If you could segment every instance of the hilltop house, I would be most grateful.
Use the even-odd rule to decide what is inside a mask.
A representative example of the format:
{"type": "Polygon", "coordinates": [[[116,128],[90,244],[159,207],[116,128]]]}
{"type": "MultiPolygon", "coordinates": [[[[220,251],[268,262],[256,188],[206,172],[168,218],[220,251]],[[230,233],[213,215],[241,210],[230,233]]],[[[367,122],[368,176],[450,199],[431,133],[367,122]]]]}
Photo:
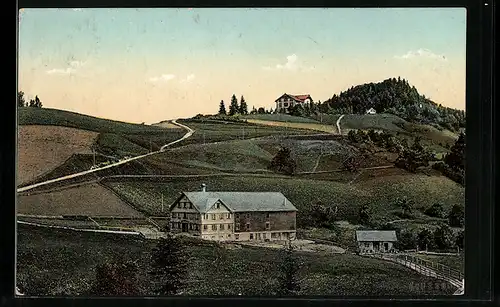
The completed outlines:
{"type": "Polygon", "coordinates": [[[367,114],[376,114],[376,110],[373,108],[371,108],[367,110],[366,113],[367,114]]]}
{"type": "Polygon", "coordinates": [[[284,94],[277,99],[275,100],[276,106],[275,110],[279,113],[280,112],[284,112],[282,111],[288,112],[289,107],[294,106],[298,104],[302,105],[306,103],[310,103],[313,101],[310,95],[309,94],[299,95],[292,95],[284,93],[284,94]]]}
{"type": "Polygon", "coordinates": [[[227,241],[244,241],[253,240],[260,241],[296,239],[296,217],[297,209],[282,193],[276,192],[206,192],[206,185],[202,185],[202,191],[192,192],[182,192],[176,201],[170,206],[171,218],[171,231],[175,233],[188,233],[208,240],[227,241]]]}
{"type": "Polygon", "coordinates": [[[393,245],[397,240],[396,232],[393,230],[382,231],[380,230],[371,230],[367,231],[356,231],[356,239],[358,247],[358,252],[362,254],[365,253],[380,253],[395,252],[393,245]]]}

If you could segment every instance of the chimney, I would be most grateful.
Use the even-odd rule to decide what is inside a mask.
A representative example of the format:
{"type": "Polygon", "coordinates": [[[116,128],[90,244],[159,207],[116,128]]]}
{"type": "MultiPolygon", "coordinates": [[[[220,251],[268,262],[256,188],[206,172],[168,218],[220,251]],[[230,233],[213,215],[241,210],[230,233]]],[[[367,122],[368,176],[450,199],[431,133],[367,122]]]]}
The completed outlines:
{"type": "Polygon", "coordinates": [[[206,184],[203,183],[202,186],[202,192],[206,192],[206,184]]]}

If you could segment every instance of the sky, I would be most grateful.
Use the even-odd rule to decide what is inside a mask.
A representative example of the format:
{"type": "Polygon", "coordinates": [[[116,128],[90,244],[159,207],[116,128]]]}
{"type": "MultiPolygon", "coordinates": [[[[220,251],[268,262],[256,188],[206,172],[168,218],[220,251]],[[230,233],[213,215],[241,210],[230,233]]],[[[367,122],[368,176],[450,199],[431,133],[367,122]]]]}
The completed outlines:
{"type": "Polygon", "coordinates": [[[465,78],[466,10],[462,8],[405,8],[395,9],[312,8],[226,9],[212,8],[84,9],[22,9],[19,14],[18,87],[29,99],[37,95],[45,107],[61,109],[110,119],[138,123],[153,123],[168,119],[216,113],[221,99],[228,105],[233,93],[239,99],[243,95],[249,106],[275,108],[274,100],[282,94],[310,94],[315,101],[323,101],[353,86],[400,76],[416,87],[420,93],[440,104],[459,109],[465,109],[465,78]]]}

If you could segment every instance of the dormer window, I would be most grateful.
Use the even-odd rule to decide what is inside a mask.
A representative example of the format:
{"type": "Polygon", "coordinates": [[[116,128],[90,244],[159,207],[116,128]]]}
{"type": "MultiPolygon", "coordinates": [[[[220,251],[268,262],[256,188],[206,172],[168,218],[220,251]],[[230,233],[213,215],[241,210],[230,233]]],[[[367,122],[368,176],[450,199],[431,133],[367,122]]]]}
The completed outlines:
{"type": "Polygon", "coordinates": [[[218,202],[216,205],[216,209],[219,209],[220,208],[220,204],[218,202]]]}

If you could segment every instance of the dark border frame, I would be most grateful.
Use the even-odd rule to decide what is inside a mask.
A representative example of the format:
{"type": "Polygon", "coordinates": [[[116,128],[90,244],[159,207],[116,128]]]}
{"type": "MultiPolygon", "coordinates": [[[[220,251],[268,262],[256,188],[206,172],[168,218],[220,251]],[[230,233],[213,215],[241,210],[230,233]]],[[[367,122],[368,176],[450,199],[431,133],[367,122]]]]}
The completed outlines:
{"type": "MultiPolygon", "coordinates": [[[[252,1],[238,0],[231,4],[221,0],[215,1],[171,0],[165,3],[159,0],[107,0],[103,2],[95,0],[46,0],[42,1],[30,0],[20,0],[16,10],[16,27],[18,8],[97,7],[463,7],[467,8],[467,45],[466,50],[467,64],[466,99],[467,123],[466,218],[467,230],[465,234],[466,248],[466,287],[464,296],[443,297],[379,298],[320,298],[316,297],[296,299],[230,298],[98,298],[94,299],[84,298],[13,298],[14,288],[14,277],[16,223],[15,216],[16,185],[15,180],[17,120],[15,103],[8,104],[7,131],[0,153],[0,162],[2,169],[0,199],[4,200],[0,206],[1,246],[1,303],[20,305],[39,305],[70,304],[76,306],[102,304],[119,304],[123,306],[159,306],[163,304],[175,305],[206,304],[234,304],[243,305],[260,303],[321,305],[335,302],[352,305],[379,304],[383,306],[393,302],[406,306],[431,303],[438,305],[449,304],[454,306],[491,301],[493,297],[492,279],[493,243],[492,236],[493,232],[494,150],[493,136],[494,132],[493,76],[492,69],[494,52],[493,35],[493,21],[494,2],[490,0],[439,0],[435,1],[429,0],[418,1],[414,0],[344,0],[337,3],[314,0],[308,1],[291,0],[273,1],[252,1]]],[[[17,28],[16,28],[16,100],[17,96],[17,28]]]]}

